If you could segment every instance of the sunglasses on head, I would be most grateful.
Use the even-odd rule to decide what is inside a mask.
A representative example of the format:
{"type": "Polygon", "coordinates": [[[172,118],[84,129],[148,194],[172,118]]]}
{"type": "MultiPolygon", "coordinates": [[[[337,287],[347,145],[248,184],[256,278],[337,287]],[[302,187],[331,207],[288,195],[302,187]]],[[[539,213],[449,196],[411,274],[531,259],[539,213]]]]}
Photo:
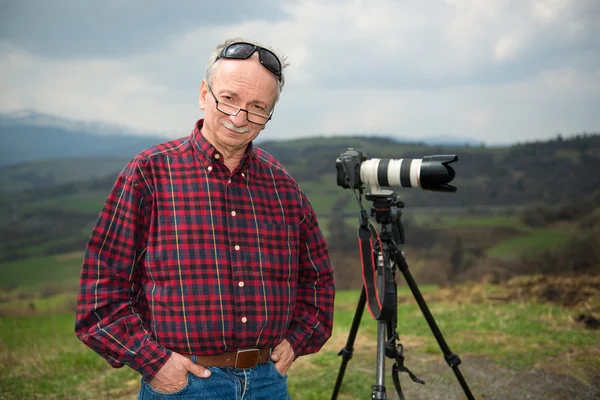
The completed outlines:
{"type": "Polygon", "coordinates": [[[281,79],[282,69],[280,61],[275,54],[271,51],[262,47],[250,43],[242,42],[237,42],[229,45],[222,50],[216,60],[222,59],[247,59],[258,50],[260,63],[267,69],[281,79]]]}

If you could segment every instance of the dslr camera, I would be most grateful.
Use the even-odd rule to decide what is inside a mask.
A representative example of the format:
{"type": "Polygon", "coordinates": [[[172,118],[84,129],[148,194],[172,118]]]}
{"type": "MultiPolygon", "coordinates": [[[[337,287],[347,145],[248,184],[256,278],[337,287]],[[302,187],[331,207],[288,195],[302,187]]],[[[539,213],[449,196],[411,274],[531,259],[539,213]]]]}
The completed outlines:
{"type": "Polygon", "coordinates": [[[449,164],[459,160],[456,155],[439,155],[427,156],[421,159],[408,159],[368,158],[366,153],[360,149],[349,148],[336,159],[337,179],[337,185],[345,188],[358,189],[362,191],[365,185],[370,185],[372,195],[383,194],[388,194],[390,190],[382,189],[392,187],[419,188],[424,190],[446,192],[456,192],[456,187],[449,185],[455,176],[455,172],[449,164]]]}

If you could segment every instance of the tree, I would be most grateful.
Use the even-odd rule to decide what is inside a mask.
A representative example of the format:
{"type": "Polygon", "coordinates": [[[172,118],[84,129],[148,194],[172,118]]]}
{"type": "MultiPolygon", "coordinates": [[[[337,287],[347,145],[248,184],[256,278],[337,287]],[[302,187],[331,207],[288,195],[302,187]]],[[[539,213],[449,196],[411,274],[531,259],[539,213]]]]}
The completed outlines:
{"type": "Polygon", "coordinates": [[[356,228],[353,228],[346,224],[344,210],[346,206],[351,199],[349,196],[344,196],[337,198],[331,209],[330,217],[328,223],[328,229],[329,233],[328,238],[328,245],[331,250],[338,251],[344,251],[357,246],[356,237],[356,228]]]}
{"type": "Polygon", "coordinates": [[[452,276],[451,279],[455,280],[462,270],[464,262],[464,249],[462,244],[462,240],[460,235],[456,235],[450,259],[452,276]]]}

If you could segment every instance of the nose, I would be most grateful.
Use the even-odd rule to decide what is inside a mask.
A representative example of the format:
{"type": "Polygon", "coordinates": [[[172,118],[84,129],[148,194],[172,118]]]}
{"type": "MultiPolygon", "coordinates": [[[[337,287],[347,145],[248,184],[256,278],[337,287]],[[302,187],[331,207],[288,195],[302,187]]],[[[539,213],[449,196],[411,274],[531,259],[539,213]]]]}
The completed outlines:
{"type": "Polygon", "coordinates": [[[237,126],[243,126],[247,124],[248,123],[247,116],[247,111],[243,109],[241,109],[236,116],[231,116],[230,114],[230,118],[231,122],[237,126]]]}

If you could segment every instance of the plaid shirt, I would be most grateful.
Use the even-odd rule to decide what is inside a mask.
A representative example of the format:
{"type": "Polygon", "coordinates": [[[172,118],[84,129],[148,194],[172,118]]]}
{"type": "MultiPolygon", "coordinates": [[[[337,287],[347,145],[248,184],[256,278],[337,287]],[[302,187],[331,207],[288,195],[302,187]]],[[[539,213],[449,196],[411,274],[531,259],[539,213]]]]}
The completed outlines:
{"type": "Polygon", "coordinates": [[[150,381],[174,351],[183,354],[212,355],[240,349],[275,347],[283,338],[289,341],[296,356],[318,351],[331,335],[333,317],[334,283],[327,247],[311,205],[294,180],[270,154],[250,145],[238,168],[232,174],[222,161],[222,155],[200,134],[201,119],[190,136],[158,145],[138,155],[120,173],[95,225],[86,249],[80,281],[75,329],[78,337],[115,367],[128,365],[150,381]]]}

